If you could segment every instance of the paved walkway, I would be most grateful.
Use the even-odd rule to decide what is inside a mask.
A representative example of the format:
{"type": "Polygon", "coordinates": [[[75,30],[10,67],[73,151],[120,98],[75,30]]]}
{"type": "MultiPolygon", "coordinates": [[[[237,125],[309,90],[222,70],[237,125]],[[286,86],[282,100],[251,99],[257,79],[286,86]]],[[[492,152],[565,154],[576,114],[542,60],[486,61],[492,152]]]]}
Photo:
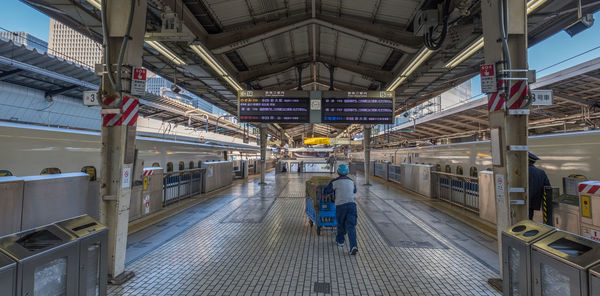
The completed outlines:
{"type": "Polygon", "coordinates": [[[487,278],[499,276],[495,241],[451,217],[430,207],[407,193],[392,186],[376,183],[371,187],[358,186],[358,236],[359,252],[357,256],[349,256],[347,248],[339,248],[334,241],[335,231],[328,230],[317,236],[314,228],[310,228],[304,212],[304,181],[315,174],[271,174],[267,176],[268,185],[260,187],[255,180],[240,182],[216,196],[146,230],[130,236],[127,270],[135,271],[137,276],[122,286],[109,286],[109,295],[316,295],[315,288],[327,291],[332,295],[498,295],[487,283],[487,278]]]}

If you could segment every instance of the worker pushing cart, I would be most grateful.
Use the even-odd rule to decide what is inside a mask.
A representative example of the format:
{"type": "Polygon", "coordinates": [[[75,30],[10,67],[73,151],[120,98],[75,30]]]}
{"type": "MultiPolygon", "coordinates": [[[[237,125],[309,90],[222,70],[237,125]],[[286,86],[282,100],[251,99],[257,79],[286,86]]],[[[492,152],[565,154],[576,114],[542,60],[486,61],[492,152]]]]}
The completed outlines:
{"type": "Polygon", "coordinates": [[[324,190],[324,194],[328,194],[333,195],[335,202],[335,208],[337,224],[337,232],[336,241],[339,246],[344,246],[346,233],[347,234],[350,246],[350,255],[356,255],[358,251],[357,244],[356,230],[357,218],[357,210],[355,200],[356,186],[353,180],[347,176],[349,172],[347,165],[342,164],[337,168],[338,177],[332,180],[324,190]]]}

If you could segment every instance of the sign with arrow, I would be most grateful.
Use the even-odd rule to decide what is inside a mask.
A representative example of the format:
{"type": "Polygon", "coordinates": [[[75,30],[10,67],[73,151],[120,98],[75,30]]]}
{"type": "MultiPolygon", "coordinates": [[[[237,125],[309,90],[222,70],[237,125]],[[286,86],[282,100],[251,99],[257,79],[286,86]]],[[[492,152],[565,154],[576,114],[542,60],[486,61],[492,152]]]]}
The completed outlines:
{"type": "Polygon", "coordinates": [[[497,92],[498,88],[496,76],[495,65],[493,64],[485,64],[480,66],[481,86],[482,92],[487,94],[497,92]]]}
{"type": "Polygon", "coordinates": [[[133,68],[133,73],[131,81],[131,94],[134,96],[143,96],[145,93],[146,88],[146,84],[147,70],[143,68],[133,68]]]}

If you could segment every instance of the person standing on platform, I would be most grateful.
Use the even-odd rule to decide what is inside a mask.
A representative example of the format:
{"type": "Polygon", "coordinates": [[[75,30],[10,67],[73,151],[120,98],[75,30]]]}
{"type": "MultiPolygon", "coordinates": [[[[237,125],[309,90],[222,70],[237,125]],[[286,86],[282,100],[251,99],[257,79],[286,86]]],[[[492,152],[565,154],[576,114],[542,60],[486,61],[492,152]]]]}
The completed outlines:
{"type": "Polygon", "coordinates": [[[535,155],[529,152],[528,154],[529,168],[529,219],[533,220],[534,210],[539,210],[541,207],[542,200],[544,192],[546,186],[550,186],[549,180],[544,170],[541,169],[534,166],[535,162],[540,159],[535,155]]]}
{"type": "Polygon", "coordinates": [[[339,246],[344,246],[346,233],[347,234],[350,246],[350,255],[356,255],[358,251],[357,244],[356,226],[357,222],[357,209],[355,201],[356,186],[353,180],[347,176],[349,172],[348,166],[344,164],[340,164],[337,170],[339,176],[331,181],[325,189],[323,194],[329,194],[334,196],[336,209],[337,231],[336,241],[339,246]]]}
{"type": "Polygon", "coordinates": [[[335,170],[335,164],[336,160],[334,154],[331,154],[327,160],[327,163],[329,167],[330,173],[331,174],[333,174],[335,170]]]}

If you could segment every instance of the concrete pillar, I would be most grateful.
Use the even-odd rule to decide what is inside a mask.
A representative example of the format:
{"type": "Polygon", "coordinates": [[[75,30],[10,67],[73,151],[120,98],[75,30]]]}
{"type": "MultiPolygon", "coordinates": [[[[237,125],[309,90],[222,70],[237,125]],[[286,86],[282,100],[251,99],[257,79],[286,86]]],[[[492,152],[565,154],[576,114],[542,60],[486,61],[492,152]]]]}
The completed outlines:
{"type": "Polygon", "coordinates": [[[265,125],[261,123],[260,126],[260,147],[261,163],[261,167],[260,184],[266,184],[265,182],[266,166],[266,159],[267,137],[267,129],[265,125]]]}
{"type": "Polygon", "coordinates": [[[371,125],[364,125],[363,135],[364,157],[364,171],[365,185],[370,186],[370,152],[371,129],[371,125]]]}
{"type": "MultiPolygon", "coordinates": [[[[100,203],[100,221],[109,227],[108,251],[108,266],[109,280],[117,285],[134,276],[132,272],[125,272],[125,256],[127,241],[129,210],[135,153],[136,118],[131,117],[131,121],[102,127],[101,132],[102,145],[101,150],[101,183],[100,192],[102,199],[100,203]]],[[[131,66],[141,66],[146,16],[146,0],[130,1],[107,0],[103,11],[106,16],[106,24],[108,35],[104,39],[104,64],[111,64],[105,68],[111,73],[102,73],[101,93],[103,105],[102,111],[103,119],[127,114],[128,106],[122,106],[123,98],[128,97],[134,99],[137,104],[137,98],[132,97],[130,93],[131,66]],[[128,42],[123,57],[121,82],[118,78],[116,65],[123,42],[128,42]],[[134,6],[130,32],[126,32],[128,26],[132,2],[134,6]],[[117,90],[121,83],[121,92],[117,90]]]]}
{"type": "MultiPolygon", "coordinates": [[[[528,165],[527,161],[528,109],[528,96],[520,103],[515,103],[515,96],[510,97],[510,89],[517,83],[525,83],[525,93],[528,87],[525,80],[504,80],[504,84],[497,93],[490,94],[488,98],[491,102],[498,102],[497,98],[503,98],[504,102],[499,110],[490,110],[489,118],[492,137],[493,166],[496,191],[497,231],[499,247],[500,272],[502,277],[502,259],[501,236],[502,231],[518,221],[528,218],[528,165]]],[[[505,78],[521,78],[526,77],[527,72],[512,72],[503,70],[521,70],[528,69],[527,54],[527,26],[526,1],[520,0],[509,0],[505,1],[483,1],[481,5],[483,24],[485,64],[496,64],[497,78],[499,82],[505,78]],[[508,25],[503,25],[502,15],[508,25]],[[508,7],[503,7],[502,2],[508,3],[508,7]]]]}

